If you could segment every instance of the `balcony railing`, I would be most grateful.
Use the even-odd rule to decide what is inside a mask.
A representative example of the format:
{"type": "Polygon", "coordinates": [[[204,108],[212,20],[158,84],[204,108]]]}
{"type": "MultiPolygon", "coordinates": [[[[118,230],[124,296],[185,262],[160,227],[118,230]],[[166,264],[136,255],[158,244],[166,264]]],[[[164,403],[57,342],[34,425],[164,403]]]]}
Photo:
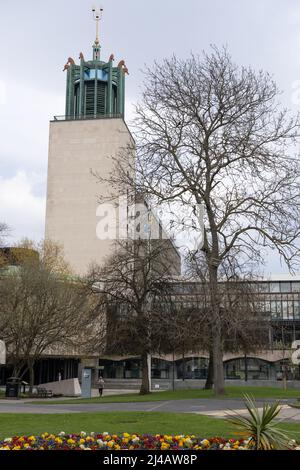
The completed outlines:
{"type": "Polygon", "coordinates": [[[64,115],[54,116],[54,121],[68,121],[81,120],[102,119],[114,119],[119,118],[123,119],[125,117],[121,114],[115,114],[109,113],[111,114],[102,114],[74,115],[64,115]]]}

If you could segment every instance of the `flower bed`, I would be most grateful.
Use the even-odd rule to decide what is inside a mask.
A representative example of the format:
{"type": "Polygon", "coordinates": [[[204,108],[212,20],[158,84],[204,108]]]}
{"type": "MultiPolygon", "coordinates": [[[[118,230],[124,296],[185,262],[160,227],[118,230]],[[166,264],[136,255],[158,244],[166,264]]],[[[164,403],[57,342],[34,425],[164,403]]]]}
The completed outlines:
{"type": "Polygon", "coordinates": [[[198,450],[249,450],[253,447],[248,440],[237,440],[233,439],[227,440],[218,437],[206,439],[200,439],[193,435],[141,435],[124,433],[120,435],[112,434],[105,432],[101,434],[94,433],[66,434],[62,432],[56,435],[45,432],[39,436],[17,436],[0,441],[0,450],[139,450],[143,449],[150,450],[183,450],[187,449],[198,450]]]}

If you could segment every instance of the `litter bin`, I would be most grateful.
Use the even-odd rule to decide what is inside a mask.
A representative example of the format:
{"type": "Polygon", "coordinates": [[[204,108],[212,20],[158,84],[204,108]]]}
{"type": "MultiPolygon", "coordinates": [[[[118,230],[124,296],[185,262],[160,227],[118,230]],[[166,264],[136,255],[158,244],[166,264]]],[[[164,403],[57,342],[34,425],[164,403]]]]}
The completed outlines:
{"type": "Polygon", "coordinates": [[[6,383],[6,391],[5,396],[8,398],[18,398],[19,396],[20,383],[20,379],[18,378],[12,377],[8,379],[6,383]]]}

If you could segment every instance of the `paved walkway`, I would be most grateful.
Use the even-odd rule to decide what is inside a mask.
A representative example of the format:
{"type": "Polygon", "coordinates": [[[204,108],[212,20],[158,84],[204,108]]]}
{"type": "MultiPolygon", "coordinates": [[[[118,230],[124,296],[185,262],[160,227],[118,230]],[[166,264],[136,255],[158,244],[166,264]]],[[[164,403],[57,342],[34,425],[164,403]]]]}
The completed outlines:
{"type": "MultiPolygon", "coordinates": [[[[225,418],[227,413],[233,410],[244,413],[247,413],[243,405],[243,401],[236,399],[225,399],[221,400],[213,399],[188,399],[186,400],[179,400],[152,402],[111,403],[72,404],[67,401],[63,404],[57,405],[40,405],[32,404],[28,401],[0,400],[0,413],[31,413],[44,414],[67,413],[77,413],[81,412],[88,413],[117,411],[164,412],[190,413],[201,414],[218,418],[225,418]]],[[[292,408],[287,405],[288,400],[282,400],[283,406],[282,410],[279,417],[294,422],[300,422],[300,409],[292,408]]],[[[263,406],[263,400],[257,400],[258,406],[263,406]]]]}

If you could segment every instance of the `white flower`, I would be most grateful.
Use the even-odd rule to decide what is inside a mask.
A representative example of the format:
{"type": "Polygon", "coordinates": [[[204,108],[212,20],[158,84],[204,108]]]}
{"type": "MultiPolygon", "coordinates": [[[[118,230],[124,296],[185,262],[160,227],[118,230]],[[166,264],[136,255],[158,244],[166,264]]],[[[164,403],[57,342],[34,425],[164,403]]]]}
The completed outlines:
{"type": "Polygon", "coordinates": [[[83,431],[82,430],[80,434],[82,437],[86,437],[87,433],[83,431]]]}
{"type": "Polygon", "coordinates": [[[12,438],[5,438],[3,442],[11,442],[12,440],[12,438]]]}
{"type": "Polygon", "coordinates": [[[139,440],[139,437],[136,437],[132,439],[132,442],[136,443],[139,442],[140,438],[139,440]]]}
{"type": "Polygon", "coordinates": [[[61,437],[65,436],[65,432],[61,431],[58,435],[61,437]]]}
{"type": "Polygon", "coordinates": [[[106,432],[103,432],[102,435],[104,436],[106,436],[110,433],[106,432]]]}
{"type": "Polygon", "coordinates": [[[90,435],[91,436],[93,437],[95,434],[95,432],[91,432],[90,435]]]}
{"type": "Polygon", "coordinates": [[[99,440],[98,438],[97,443],[99,446],[99,447],[103,447],[105,444],[100,438],[99,440]]]}

